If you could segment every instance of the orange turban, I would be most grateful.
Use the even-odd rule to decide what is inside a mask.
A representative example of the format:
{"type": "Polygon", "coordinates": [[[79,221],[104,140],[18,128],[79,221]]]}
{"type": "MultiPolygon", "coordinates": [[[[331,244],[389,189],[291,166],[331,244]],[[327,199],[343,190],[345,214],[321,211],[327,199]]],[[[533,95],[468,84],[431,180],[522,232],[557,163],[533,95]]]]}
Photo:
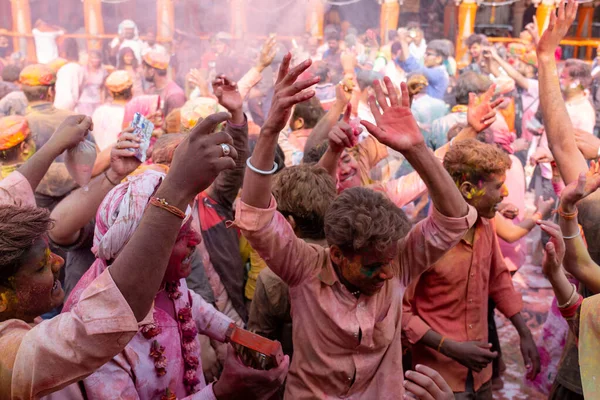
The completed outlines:
{"type": "Polygon", "coordinates": [[[0,151],[4,151],[12,148],[18,145],[27,139],[30,133],[27,121],[24,116],[13,115],[0,118],[0,151]]]}
{"type": "Polygon", "coordinates": [[[53,85],[56,81],[56,76],[52,69],[46,65],[40,64],[34,64],[26,67],[21,71],[20,76],[20,83],[24,85],[33,86],[48,86],[53,85]]]}
{"type": "Polygon", "coordinates": [[[143,61],[150,66],[157,69],[164,70],[168,69],[170,59],[169,55],[159,51],[149,51],[143,55],[143,61]]]}
{"type": "Polygon", "coordinates": [[[56,74],[60,68],[68,63],[68,60],[59,57],[53,60],[46,64],[53,71],[55,75],[56,74]]]}
{"type": "Polygon", "coordinates": [[[133,86],[133,82],[130,75],[127,71],[120,70],[111,73],[106,80],[105,84],[109,91],[116,93],[121,92],[133,86]]]}

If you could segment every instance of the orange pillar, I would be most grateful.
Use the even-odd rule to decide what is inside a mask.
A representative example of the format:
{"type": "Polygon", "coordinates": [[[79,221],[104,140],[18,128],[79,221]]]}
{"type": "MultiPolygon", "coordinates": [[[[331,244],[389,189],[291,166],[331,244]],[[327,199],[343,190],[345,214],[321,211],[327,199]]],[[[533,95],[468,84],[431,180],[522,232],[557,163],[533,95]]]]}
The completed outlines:
{"type": "Polygon", "coordinates": [[[174,18],[174,6],[172,0],[157,0],[157,40],[162,42],[167,41],[171,41],[173,37],[175,31],[174,18]]]}
{"type": "Polygon", "coordinates": [[[383,43],[387,43],[387,32],[391,30],[398,30],[398,25],[400,10],[400,5],[398,0],[386,0],[381,4],[380,21],[380,36],[383,43]]]}
{"type": "Polygon", "coordinates": [[[459,6],[458,11],[458,32],[456,42],[456,57],[457,63],[464,65],[463,57],[465,56],[468,50],[464,44],[464,40],[474,33],[474,28],[477,9],[477,5],[474,0],[463,0],[459,6]]]}
{"type": "Polygon", "coordinates": [[[247,32],[246,25],[246,18],[245,13],[244,0],[232,0],[230,4],[232,5],[230,10],[231,14],[231,27],[230,32],[234,38],[242,38],[245,32],[247,32]]]}
{"type": "MultiPolygon", "coordinates": [[[[578,24],[576,34],[577,39],[585,38],[592,38],[592,26],[594,14],[594,8],[593,4],[584,4],[579,8],[578,17],[578,24]]],[[[593,48],[590,46],[586,46],[586,59],[590,60],[593,48]]],[[[577,45],[574,49],[574,56],[578,58],[578,52],[579,48],[577,45]]]]}
{"type": "MultiPolygon", "coordinates": [[[[11,5],[13,21],[13,31],[23,35],[30,35],[32,32],[30,7],[29,0],[11,0],[11,5]]],[[[15,51],[20,51],[26,54],[27,60],[36,60],[36,55],[34,42],[32,37],[19,37],[15,36],[13,39],[13,46],[15,51]]]]}
{"type": "MultiPolygon", "coordinates": [[[[91,35],[100,35],[104,33],[104,28],[102,14],[102,7],[101,0],[83,0],[84,14],[85,26],[86,34],[91,35]]],[[[102,50],[102,40],[87,38],[88,50],[102,50]]]]}
{"type": "Polygon", "coordinates": [[[551,12],[554,12],[555,8],[555,2],[552,0],[542,0],[540,4],[539,4],[537,8],[536,15],[540,38],[548,26],[550,19],[551,12]]]}
{"type": "Polygon", "coordinates": [[[309,0],[307,9],[306,22],[306,31],[312,35],[310,36],[321,38],[323,37],[323,29],[325,10],[322,0],[309,0]]]}

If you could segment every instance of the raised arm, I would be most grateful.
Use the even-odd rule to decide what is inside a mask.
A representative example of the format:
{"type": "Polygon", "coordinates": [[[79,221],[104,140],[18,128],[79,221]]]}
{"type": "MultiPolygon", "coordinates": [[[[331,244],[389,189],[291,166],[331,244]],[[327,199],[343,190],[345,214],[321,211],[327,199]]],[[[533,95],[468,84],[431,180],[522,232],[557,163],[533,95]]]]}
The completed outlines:
{"type": "Polygon", "coordinates": [[[352,108],[350,104],[349,104],[344,114],[343,120],[339,122],[330,130],[328,138],[329,140],[328,147],[325,153],[319,161],[318,165],[326,169],[336,182],[337,180],[337,169],[338,163],[344,151],[344,149],[353,147],[357,144],[360,131],[355,131],[353,127],[349,125],[349,121],[352,108]]]}
{"type": "Polygon", "coordinates": [[[76,242],[79,238],[80,233],[87,223],[95,217],[98,208],[107,193],[138,167],[140,163],[129,149],[138,147],[140,139],[131,133],[132,127],[121,134],[117,143],[111,150],[111,166],[105,173],[94,178],[88,185],[86,190],[80,188],[74,191],[57,205],[52,212],[51,216],[55,222],[49,233],[50,239],[55,243],[62,246],[69,246],[76,242]]]}
{"type": "MultiPolygon", "coordinates": [[[[138,321],[145,317],[151,308],[154,297],[163,279],[170,255],[181,225],[181,219],[173,214],[159,207],[150,206],[146,209],[139,226],[130,240],[109,269],[113,279],[132,309],[138,321]],[[147,269],[149,265],[153,266],[152,270],[147,269]]],[[[177,148],[169,173],[154,196],[181,210],[185,210],[196,195],[207,188],[221,171],[235,167],[236,149],[231,147],[229,156],[224,156],[222,144],[232,146],[233,140],[227,133],[221,132],[209,135],[219,123],[226,121],[231,116],[225,113],[211,115],[195,127],[190,134],[177,148]]]]}
{"type": "MultiPolygon", "coordinates": [[[[318,77],[307,80],[296,82],[301,73],[310,67],[311,61],[307,60],[290,70],[289,66],[292,55],[288,53],[285,57],[280,68],[275,88],[272,105],[266,120],[263,126],[250,162],[254,169],[262,171],[273,171],[275,152],[279,135],[289,119],[293,105],[312,98],[315,94],[314,90],[303,91],[320,81],[318,77]]],[[[268,209],[271,197],[272,173],[265,174],[256,172],[250,167],[245,175],[242,196],[242,201],[246,204],[257,208],[268,209]]]]}
{"type": "Polygon", "coordinates": [[[248,156],[248,126],[247,121],[242,109],[243,102],[243,98],[235,84],[224,76],[220,76],[213,83],[213,90],[219,101],[219,103],[229,111],[232,117],[226,124],[225,130],[233,139],[233,144],[237,151],[236,167],[220,174],[208,190],[208,196],[226,207],[231,208],[236,197],[243,182],[246,160],[248,156]]]}
{"type": "Polygon", "coordinates": [[[66,150],[72,148],[85,139],[86,134],[93,128],[91,118],[80,115],[73,115],[66,118],[57,129],[47,143],[43,146],[25,163],[18,170],[28,181],[34,193],[37,187],[55,159],[66,150]]]}
{"type": "Polygon", "coordinates": [[[520,223],[515,223],[498,213],[496,215],[494,219],[496,224],[496,233],[500,238],[509,243],[513,243],[526,235],[535,227],[537,222],[549,217],[554,205],[554,200],[552,199],[544,200],[540,195],[536,211],[532,216],[525,218],[520,223]]]}
{"type": "Polygon", "coordinates": [[[444,216],[456,218],[467,216],[468,206],[449,175],[431,151],[426,146],[423,137],[410,109],[408,91],[405,82],[401,86],[402,96],[399,100],[390,78],[384,77],[388,93],[387,97],[378,81],[374,82],[375,91],[377,96],[377,102],[373,96],[369,100],[369,105],[377,123],[374,125],[366,121],[361,121],[368,131],[382,143],[403,154],[407,160],[424,181],[429,191],[431,199],[439,212],[444,216]],[[383,109],[383,114],[378,108],[377,103],[383,109]]]}
{"type": "Polygon", "coordinates": [[[576,16],[577,10],[577,4],[575,0],[568,0],[567,7],[561,2],[558,6],[558,17],[552,11],[549,26],[542,36],[537,47],[537,52],[539,63],[538,73],[539,77],[539,100],[550,149],[553,154],[565,185],[577,180],[580,173],[587,171],[587,164],[582,154],[578,149],[573,132],[573,127],[561,93],[555,58],[555,50],[568,31],[576,16]]]}
{"type": "Polygon", "coordinates": [[[348,105],[352,96],[352,92],[346,92],[343,87],[343,85],[337,85],[336,90],[336,100],[328,111],[313,129],[306,142],[304,152],[305,154],[311,149],[323,142],[327,140],[329,133],[338,121],[340,115],[344,112],[344,108],[348,105]]]}
{"type": "Polygon", "coordinates": [[[501,67],[502,67],[507,74],[511,78],[522,88],[526,90],[529,88],[529,80],[520,73],[511,65],[499,56],[498,52],[494,46],[488,46],[484,48],[484,55],[487,59],[489,54],[490,61],[497,63],[501,67]]]}
{"type": "Polygon", "coordinates": [[[600,185],[600,167],[598,163],[593,162],[587,174],[581,174],[577,181],[571,183],[563,190],[559,207],[559,222],[565,241],[566,256],[563,263],[566,270],[570,273],[578,280],[594,293],[600,293],[600,268],[591,258],[587,249],[584,241],[580,234],[580,229],[578,225],[576,203],[590,194],[597,190],[600,185]]]}

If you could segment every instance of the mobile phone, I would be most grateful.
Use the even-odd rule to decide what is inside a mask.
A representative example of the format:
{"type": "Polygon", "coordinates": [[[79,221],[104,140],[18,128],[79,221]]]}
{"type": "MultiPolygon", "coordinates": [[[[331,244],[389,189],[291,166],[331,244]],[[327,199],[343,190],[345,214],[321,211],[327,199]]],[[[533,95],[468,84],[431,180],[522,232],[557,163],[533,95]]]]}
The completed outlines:
{"type": "Polygon", "coordinates": [[[229,342],[231,343],[242,362],[247,366],[255,369],[264,370],[268,370],[276,367],[283,362],[284,356],[281,345],[278,341],[274,341],[238,327],[233,323],[231,323],[226,334],[229,342]]]}
{"type": "Polygon", "coordinates": [[[141,162],[145,162],[147,157],[146,154],[150,144],[150,140],[154,129],[154,124],[145,117],[139,113],[135,113],[132,121],[131,125],[134,129],[132,134],[141,139],[139,148],[135,149],[130,149],[134,152],[134,156],[141,162]]]}

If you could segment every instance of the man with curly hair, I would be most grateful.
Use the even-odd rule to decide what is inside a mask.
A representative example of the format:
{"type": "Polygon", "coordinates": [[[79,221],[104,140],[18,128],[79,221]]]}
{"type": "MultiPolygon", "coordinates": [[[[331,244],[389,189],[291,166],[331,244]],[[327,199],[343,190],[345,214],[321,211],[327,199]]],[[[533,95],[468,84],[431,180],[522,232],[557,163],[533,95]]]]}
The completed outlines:
{"type": "MultiPolygon", "coordinates": [[[[274,154],[278,136],[288,120],[293,104],[314,97],[314,91],[308,90],[319,78],[296,82],[297,77],[311,65],[309,60],[290,70],[290,54],[283,61],[275,88],[274,101],[252,157],[248,161],[241,201],[238,205],[235,222],[250,243],[278,276],[289,285],[293,322],[294,355],[286,387],[286,397],[295,399],[345,397],[372,399],[400,399],[406,390],[411,393],[417,392],[413,371],[406,374],[408,379],[403,387],[401,331],[400,327],[402,298],[406,286],[459,241],[476,220],[475,210],[467,205],[449,176],[424,143],[423,137],[411,113],[406,85],[402,85],[402,99],[398,97],[389,78],[384,79],[389,100],[378,81],[374,84],[377,101],[384,111],[382,115],[372,97],[370,103],[377,125],[365,121],[361,122],[378,141],[402,153],[420,175],[428,186],[435,208],[431,216],[412,228],[405,214],[382,194],[360,187],[347,189],[332,202],[324,217],[325,235],[329,248],[307,243],[294,235],[294,230],[281,213],[277,212],[277,204],[271,195],[271,175],[274,170],[274,154]]],[[[449,389],[434,384],[430,389],[434,398],[448,394],[449,389]]]]}
{"type": "Polygon", "coordinates": [[[468,230],[461,241],[411,284],[404,299],[402,331],[413,346],[413,365],[422,364],[438,370],[455,393],[455,399],[492,399],[492,362],[498,355],[497,349],[493,349],[488,337],[488,296],[500,311],[509,318],[517,330],[521,339],[521,351],[526,365],[528,378],[533,379],[540,370],[539,356],[530,331],[521,316],[522,300],[514,289],[509,271],[504,261],[495,231],[494,218],[498,205],[508,193],[504,183],[511,161],[507,154],[495,146],[470,139],[455,144],[445,156],[444,165],[467,203],[477,210],[478,216],[476,224],[468,230]]]}

